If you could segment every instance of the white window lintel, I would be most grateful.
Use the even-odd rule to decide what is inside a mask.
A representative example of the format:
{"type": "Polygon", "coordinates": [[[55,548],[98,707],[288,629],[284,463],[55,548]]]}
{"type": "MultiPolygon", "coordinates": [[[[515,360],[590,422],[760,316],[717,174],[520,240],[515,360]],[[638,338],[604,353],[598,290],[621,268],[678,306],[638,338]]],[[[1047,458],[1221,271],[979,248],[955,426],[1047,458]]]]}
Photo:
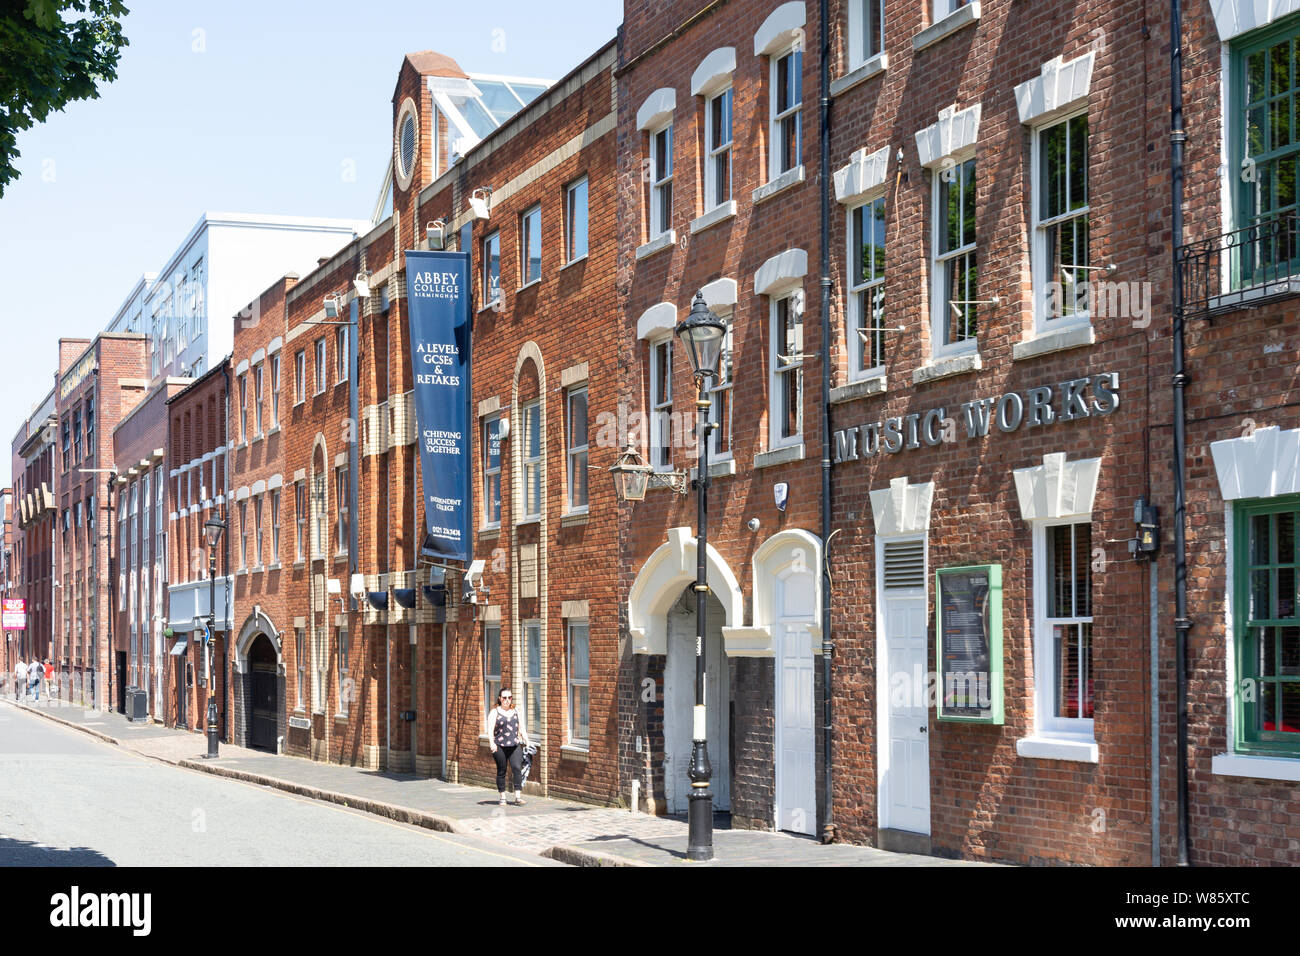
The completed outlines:
{"type": "Polygon", "coordinates": [[[637,321],[637,336],[639,340],[649,340],[665,334],[670,334],[675,330],[677,322],[677,309],[672,303],[662,302],[648,308],[637,321]]]}
{"type": "Polygon", "coordinates": [[[806,22],[805,4],[801,2],[789,2],[777,7],[764,21],[754,35],[754,55],[759,56],[768,56],[794,44],[803,34],[803,28],[806,22]]]}
{"type": "Polygon", "coordinates": [[[864,147],[853,153],[848,164],[833,173],[837,201],[844,204],[855,203],[881,189],[885,185],[889,156],[889,147],[883,147],[869,154],[864,147]]]}
{"type": "Polygon", "coordinates": [[[656,90],[648,96],[636,113],[637,129],[645,131],[656,130],[671,121],[675,106],[676,94],[674,88],[665,87],[656,90]]]}
{"type": "Polygon", "coordinates": [[[801,284],[801,280],[807,273],[807,254],[805,250],[796,248],[787,250],[768,259],[756,272],[754,278],[754,294],[759,295],[770,295],[785,291],[801,284]]]}
{"type": "Polygon", "coordinates": [[[692,75],[691,80],[691,91],[693,96],[711,96],[727,87],[731,82],[736,66],[735,47],[721,47],[710,52],[701,62],[692,75]]]}
{"type": "Polygon", "coordinates": [[[1016,86],[1015,95],[1021,123],[1027,125],[1047,122],[1086,103],[1089,93],[1096,52],[1090,51],[1068,62],[1059,56],[1045,62],[1041,68],[1041,75],[1016,86]]]}
{"type": "Polygon", "coordinates": [[[980,102],[961,110],[954,104],[940,110],[936,122],[915,134],[920,162],[924,167],[935,167],[972,150],[977,142],[982,108],[980,102]]]}
{"type": "Polygon", "coordinates": [[[1088,518],[1092,513],[1101,463],[1100,458],[1067,461],[1064,453],[1046,454],[1041,465],[1018,469],[1013,471],[1022,517],[1026,521],[1072,517],[1088,518]]]}

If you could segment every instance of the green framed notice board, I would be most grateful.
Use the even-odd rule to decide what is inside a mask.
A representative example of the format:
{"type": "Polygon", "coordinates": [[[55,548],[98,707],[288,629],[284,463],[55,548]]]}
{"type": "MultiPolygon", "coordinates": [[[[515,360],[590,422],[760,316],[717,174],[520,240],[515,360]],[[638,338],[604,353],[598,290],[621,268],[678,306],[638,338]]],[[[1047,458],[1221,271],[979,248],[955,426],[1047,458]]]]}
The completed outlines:
{"type": "Polygon", "coordinates": [[[936,574],[936,659],[939,683],[937,699],[938,720],[1002,725],[1004,719],[1003,664],[1002,567],[998,564],[937,569],[936,574]]]}

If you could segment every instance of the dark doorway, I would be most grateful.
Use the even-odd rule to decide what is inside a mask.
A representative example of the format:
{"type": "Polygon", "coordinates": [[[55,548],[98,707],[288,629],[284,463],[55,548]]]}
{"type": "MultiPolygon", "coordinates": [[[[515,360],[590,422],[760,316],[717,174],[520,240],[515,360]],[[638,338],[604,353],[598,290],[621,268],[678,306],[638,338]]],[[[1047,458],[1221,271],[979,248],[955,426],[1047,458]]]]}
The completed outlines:
{"type": "Polygon", "coordinates": [[[122,714],[126,714],[126,683],[127,655],[125,651],[116,651],[116,710],[122,714]]]}
{"type": "Polygon", "coordinates": [[[275,752],[276,748],[278,705],[277,694],[277,658],[270,641],[265,635],[257,635],[249,651],[250,691],[249,711],[250,715],[249,743],[252,748],[275,752]]]}

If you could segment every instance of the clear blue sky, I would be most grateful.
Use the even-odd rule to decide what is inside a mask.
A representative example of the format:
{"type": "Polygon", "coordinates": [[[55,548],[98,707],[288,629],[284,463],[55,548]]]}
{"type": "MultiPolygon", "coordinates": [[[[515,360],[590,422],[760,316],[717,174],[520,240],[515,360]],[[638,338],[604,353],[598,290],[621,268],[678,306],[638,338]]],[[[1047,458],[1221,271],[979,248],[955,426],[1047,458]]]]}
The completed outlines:
{"type": "Polygon", "coordinates": [[[486,3],[400,0],[261,0],[128,1],[127,38],[117,80],[95,100],[77,102],[19,138],[21,176],[0,199],[0,324],[6,334],[0,357],[0,476],[9,484],[11,441],[21,422],[51,386],[60,336],[92,336],[107,323],[142,272],[157,270],[205,210],[364,218],[370,215],[391,149],[391,96],[404,52],[431,49],[450,55],[467,71],[558,79],[614,36],[623,11],[620,0],[555,4],[524,0],[486,3]]]}

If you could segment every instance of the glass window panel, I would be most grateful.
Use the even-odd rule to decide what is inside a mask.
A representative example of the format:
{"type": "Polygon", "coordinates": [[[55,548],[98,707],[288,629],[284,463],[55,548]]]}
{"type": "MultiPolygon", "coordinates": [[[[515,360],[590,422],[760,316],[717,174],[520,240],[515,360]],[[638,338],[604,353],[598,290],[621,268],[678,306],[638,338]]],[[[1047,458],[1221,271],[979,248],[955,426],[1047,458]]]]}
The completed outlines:
{"type": "Polygon", "coordinates": [[[1276,633],[1275,639],[1278,645],[1278,673],[1282,676],[1296,677],[1300,675],[1300,627],[1281,627],[1275,629],[1276,633]]]}
{"type": "Polygon", "coordinates": [[[1278,684],[1279,708],[1280,712],[1276,729],[1283,732],[1300,734],[1300,683],[1292,682],[1278,684]]]}
{"type": "Polygon", "coordinates": [[[1254,730],[1259,731],[1274,731],[1278,729],[1276,724],[1277,712],[1277,684],[1270,682],[1265,682],[1258,685],[1258,700],[1254,730]]]}
{"type": "Polygon", "coordinates": [[[1251,555],[1251,563],[1258,565],[1270,563],[1270,516],[1266,514],[1260,514],[1252,517],[1251,522],[1251,538],[1252,542],[1251,555]]]}
{"type": "Polygon", "coordinates": [[[1086,617],[1091,616],[1091,565],[1090,524],[1083,523],[1072,526],[1074,537],[1074,609],[1073,616],[1086,617]]]}
{"type": "Polygon", "coordinates": [[[480,92],[480,98],[498,124],[502,122],[520,109],[520,104],[503,82],[476,79],[474,83],[480,92]]]}
{"type": "Polygon", "coordinates": [[[588,444],[587,431],[587,391],[583,389],[570,394],[570,447],[584,446],[588,444]]]}
{"type": "Polygon", "coordinates": [[[587,625],[579,625],[575,624],[570,626],[571,654],[571,679],[578,680],[589,680],[589,633],[587,625]]]}
{"type": "Polygon", "coordinates": [[[1273,46],[1269,52],[1270,56],[1270,73],[1271,95],[1276,96],[1286,93],[1290,87],[1290,41],[1284,41],[1273,46]]]}
{"type": "Polygon", "coordinates": [[[572,735],[574,739],[585,740],[589,739],[589,690],[587,686],[576,685],[572,688],[573,696],[573,712],[571,718],[572,735]]]}
{"type": "Polygon", "coordinates": [[[1296,597],[1296,569],[1292,567],[1283,567],[1278,569],[1276,573],[1275,608],[1272,616],[1276,619],[1284,619],[1296,617],[1295,601],[1296,597]]]}
{"type": "Polygon", "coordinates": [[[1264,97],[1266,86],[1266,59],[1264,51],[1258,51],[1247,56],[1247,101],[1251,103],[1257,102],[1264,97]]]}
{"type": "Polygon", "coordinates": [[[1078,695],[1079,677],[1079,635],[1077,625],[1055,625],[1053,629],[1053,643],[1056,666],[1055,709],[1055,717],[1076,718],[1080,716],[1078,695]]]}
{"type": "Polygon", "coordinates": [[[1267,569],[1251,571],[1251,600],[1249,614],[1252,619],[1267,619],[1271,616],[1270,585],[1270,573],[1267,569]]]}
{"type": "Polygon", "coordinates": [[[541,215],[540,206],[525,214],[523,221],[525,264],[524,283],[533,282],[541,276],[541,215]]]}
{"type": "Polygon", "coordinates": [[[1088,130],[1088,118],[1085,114],[1071,119],[1068,124],[1069,130],[1069,210],[1081,209],[1088,204],[1088,156],[1087,152],[1088,130]]]}
{"type": "Polygon", "coordinates": [[[588,182],[585,178],[568,190],[568,214],[569,260],[575,260],[588,254],[588,182]]]}
{"type": "Polygon", "coordinates": [[[1277,563],[1286,564],[1295,563],[1296,559],[1295,549],[1296,541],[1296,512],[1289,511],[1276,514],[1276,546],[1275,559],[1277,563]]]}
{"type": "Polygon", "coordinates": [[[542,85],[526,84],[515,82],[511,82],[509,85],[519,96],[523,100],[525,104],[529,103],[548,88],[542,85]]]}
{"type": "Polygon", "coordinates": [[[1264,677],[1276,676],[1277,647],[1276,640],[1276,628],[1270,627],[1258,627],[1251,629],[1256,642],[1256,659],[1257,673],[1253,676],[1264,677]]]}

